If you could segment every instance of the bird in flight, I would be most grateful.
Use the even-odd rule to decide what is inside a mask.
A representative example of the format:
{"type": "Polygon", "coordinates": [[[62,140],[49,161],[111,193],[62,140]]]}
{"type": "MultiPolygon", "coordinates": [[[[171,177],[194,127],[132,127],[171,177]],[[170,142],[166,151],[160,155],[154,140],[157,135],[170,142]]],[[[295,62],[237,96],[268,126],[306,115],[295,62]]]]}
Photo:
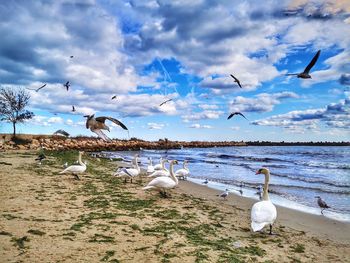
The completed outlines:
{"type": "Polygon", "coordinates": [[[72,108],[72,112],[75,112],[76,110],[73,104],[72,108]]]}
{"type": "Polygon", "coordinates": [[[168,102],[172,101],[172,99],[169,99],[165,101],[160,104],[159,106],[161,106],[167,103],[168,102]]]}
{"type": "Polygon", "coordinates": [[[95,133],[102,139],[109,142],[112,140],[106,136],[102,131],[102,130],[106,130],[110,131],[109,127],[105,124],[105,121],[108,120],[113,122],[118,125],[125,130],[129,130],[128,129],[123,123],[116,119],[111,117],[104,117],[106,116],[96,117],[95,119],[94,114],[92,115],[85,115],[84,117],[88,118],[87,119],[86,124],[86,128],[91,130],[91,131],[95,133]]]}
{"type": "Polygon", "coordinates": [[[234,76],[231,74],[229,75],[234,79],[234,83],[235,81],[241,89],[242,87],[240,81],[234,76]]]}
{"type": "Polygon", "coordinates": [[[312,67],[314,66],[318,59],[320,54],[321,50],[318,50],[317,52],[311,61],[304,70],[303,72],[299,73],[289,73],[285,75],[289,76],[294,75],[300,78],[306,79],[311,78],[311,75],[309,73],[312,67]]]}
{"type": "Polygon", "coordinates": [[[72,56],[71,54],[70,58],[74,58],[73,54],[72,56]]]}
{"type": "Polygon", "coordinates": [[[117,95],[115,95],[110,99],[112,100],[117,98],[117,95]]]}
{"type": "Polygon", "coordinates": [[[69,90],[70,86],[70,82],[68,81],[62,86],[66,87],[67,91],[69,90]]]}
{"type": "Polygon", "coordinates": [[[35,90],[37,92],[41,89],[45,87],[47,84],[45,84],[40,87],[36,89],[28,88],[27,89],[31,90],[35,90]]]}
{"type": "Polygon", "coordinates": [[[243,117],[247,120],[248,120],[242,113],[238,112],[234,112],[230,114],[227,119],[231,119],[234,115],[239,115],[243,117]]]}

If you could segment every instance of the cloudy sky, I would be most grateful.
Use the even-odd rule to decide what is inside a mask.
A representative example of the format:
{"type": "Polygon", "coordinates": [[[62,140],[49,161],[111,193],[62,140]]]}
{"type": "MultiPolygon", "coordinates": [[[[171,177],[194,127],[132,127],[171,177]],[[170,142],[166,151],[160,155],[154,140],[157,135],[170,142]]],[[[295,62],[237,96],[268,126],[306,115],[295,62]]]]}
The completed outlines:
{"type": "MultiPolygon", "coordinates": [[[[312,141],[326,140],[337,141],[350,140],[350,4],[348,0],[328,1],[313,1],[297,0],[291,1],[175,0],[171,1],[63,0],[59,1],[41,0],[0,1],[0,83],[1,87],[27,88],[31,95],[30,108],[35,114],[35,118],[25,124],[18,126],[18,131],[24,133],[52,133],[58,129],[63,129],[73,135],[93,135],[86,127],[83,115],[94,113],[98,116],[112,116],[122,121],[130,129],[130,136],[151,140],[156,140],[164,137],[175,140],[234,140],[312,141]],[[318,50],[322,50],[319,59],[311,71],[312,79],[303,80],[284,74],[302,71],[318,50]],[[238,115],[227,121],[227,116],[234,111],[241,111],[248,120],[238,115]],[[243,89],[239,88],[232,80],[230,73],[240,79],[243,89]],[[37,92],[28,89],[41,87],[45,82],[48,86],[37,92]],[[70,80],[71,88],[67,92],[63,84],[70,80]],[[159,104],[168,99],[172,100],[159,108],[159,104]],[[117,95],[117,99],[111,100],[112,95],[117,95]],[[73,104],[77,112],[71,111],[73,104]]],[[[112,124],[109,136],[116,138],[127,138],[127,132],[112,124]]],[[[11,125],[1,122],[0,132],[11,132],[11,125]]]]}

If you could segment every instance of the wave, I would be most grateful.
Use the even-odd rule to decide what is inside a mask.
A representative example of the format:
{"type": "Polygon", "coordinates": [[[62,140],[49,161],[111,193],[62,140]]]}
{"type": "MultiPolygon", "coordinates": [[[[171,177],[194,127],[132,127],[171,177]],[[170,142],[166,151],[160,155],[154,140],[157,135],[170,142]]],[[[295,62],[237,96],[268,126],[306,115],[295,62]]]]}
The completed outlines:
{"type": "Polygon", "coordinates": [[[349,164],[345,164],[327,163],[322,163],[313,161],[309,161],[307,162],[296,162],[296,164],[302,165],[310,167],[320,168],[335,169],[339,169],[350,170],[350,166],[349,164]]]}

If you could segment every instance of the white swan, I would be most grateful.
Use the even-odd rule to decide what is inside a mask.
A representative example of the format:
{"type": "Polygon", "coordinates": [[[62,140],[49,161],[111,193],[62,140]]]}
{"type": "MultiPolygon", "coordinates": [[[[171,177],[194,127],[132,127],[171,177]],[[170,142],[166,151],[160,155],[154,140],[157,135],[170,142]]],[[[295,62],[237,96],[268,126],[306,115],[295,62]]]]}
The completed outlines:
{"type": "Polygon", "coordinates": [[[161,163],[162,167],[162,169],[160,170],[156,170],[151,174],[147,177],[153,177],[166,176],[170,176],[169,170],[165,168],[165,163],[169,161],[165,159],[162,159],[161,163]]]}
{"type": "Polygon", "coordinates": [[[187,166],[188,162],[186,159],[183,163],[183,168],[180,169],[175,172],[175,176],[179,178],[180,179],[186,180],[188,175],[190,174],[189,168],[187,166]]]}
{"type": "Polygon", "coordinates": [[[79,156],[78,161],[79,165],[73,165],[69,166],[64,170],[59,173],[60,174],[70,173],[74,175],[76,179],[80,180],[78,174],[80,174],[86,171],[86,164],[82,162],[82,158],[81,160],[82,154],[85,152],[79,151],[79,156]]]}
{"type": "Polygon", "coordinates": [[[177,186],[178,184],[178,180],[174,173],[173,166],[176,164],[178,164],[177,160],[172,160],[170,163],[170,177],[166,177],[164,176],[155,178],[151,181],[148,184],[148,185],[143,188],[143,190],[152,189],[159,189],[162,196],[165,197],[167,196],[166,191],[167,189],[171,189],[177,186]]]}
{"type": "Polygon", "coordinates": [[[276,208],[269,199],[268,190],[268,186],[270,177],[270,173],[268,169],[266,168],[261,168],[255,173],[258,174],[264,174],[265,176],[265,184],[264,184],[262,200],[254,204],[251,210],[251,227],[254,232],[259,231],[265,227],[266,225],[270,225],[270,230],[269,234],[272,234],[272,225],[276,219],[277,215],[277,211],[276,208]]]}
{"type": "Polygon", "coordinates": [[[114,176],[120,177],[124,177],[126,183],[126,178],[130,178],[131,184],[132,182],[132,178],[138,176],[140,173],[140,168],[138,164],[138,154],[135,154],[133,161],[133,167],[131,168],[122,168],[118,169],[114,176]]]}
{"type": "Polygon", "coordinates": [[[154,171],[154,167],[152,163],[152,159],[153,158],[149,157],[149,165],[147,167],[147,173],[153,173],[154,171]]]}
{"type": "Polygon", "coordinates": [[[160,163],[154,166],[154,170],[163,170],[163,164],[162,163],[163,159],[164,158],[160,157],[160,163]]]}

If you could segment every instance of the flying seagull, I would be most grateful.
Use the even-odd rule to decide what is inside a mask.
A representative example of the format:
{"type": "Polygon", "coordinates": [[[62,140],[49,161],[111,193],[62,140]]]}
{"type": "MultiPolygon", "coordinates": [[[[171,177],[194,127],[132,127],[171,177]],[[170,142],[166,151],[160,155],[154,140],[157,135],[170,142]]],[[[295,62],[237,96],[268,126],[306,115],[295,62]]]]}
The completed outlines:
{"type": "Polygon", "coordinates": [[[246,119],[247,120],[248,120],[242,113],[238,112],[234,112],[230,114],[227,119],[231,119],[234,115],[240,115],[246,119]]]}
{"type": "Polygon", "coordinates": [[[128,129],[123,123],[116,119],[109,117],[102,116],[100,117],[96,117],[95,119],[94,114],[92,115],[86,115],[83,117],[87,117],[86,126],[86,128],[91,130],[92,132],[96,133],[99,137],[105,141],[111,141],[102,131],[102,130],[106,130],[110,131],[109,127],[104,123],[106,122],[104,121],[109,120],[113,122],[121,127],[125,130],[129,130],[128,129]]]}
{"type": "Polygon", "coordinates": [[[36,89],[28,88],[27,89],[31,90],[35,90],[37,92],[41,89],[45,87],[47,84],[45,84],[40,87],[36,89]]]}
{"type": "Polygon", "coordinates": [[[317,197],[317,202],[319,206],[321,209],[321,213],[323,216],[323,210],[328,209],[326,208],[330,208],[324,200],[322,200],[320,196],[315,196],[316,199],[317,197]]]}
{"type": "Polygon", "coordinates": [[[70,86],[70,82],[68,81],[62,86],[66,87],[67,91],[69,90],[70,86]]]}
{"type": "Polygon", "coordinates": [[[76,110],[73,104],[72,108],[72,112],[75,112],[76,110]]]}
{"type": "Polygon", "coordinates": [[[60,134],[64,136],[69,137],[69,133],[61,129],[57,130],[55,133],[54,131],[54,135],[60,134]]]}
{"type": "Polygon", "coordinates": [[[301,78],[306,79],[311,78],[311,74],[310,76],[309,73],[312,67],[314,66],[318,59],[320,54],[321,50],[318,50],[316,54],[311,61],[304,70],[303,72],[299,73],[292,73],[286,74],[287,76],[291,75],[295,75],[299,78],[301,78]]]}
{"type": "Polygon", "coordinates": [[[72,56],[71,54],[70,58],[74,58],[73,54],[72,56]]]}
{"type": "Polygon", "coordinates": [[[172,99],[169,99],[165,101],[160,104],[159,106],[161,106],[167,103],[168,102],[172,101],[172,99]]]}
{"type": "Polygon", "coordinates": [[[112,100],[117,98],[117,95],[115,95],[110,99],[112,100]]]}
{"type": "Polygon", "coordinates": [[[234,76],[231,74],[229,75],[234,79],[234,83],[235,81],[241,89],[242,87],[240,81],[234,76]]]}

